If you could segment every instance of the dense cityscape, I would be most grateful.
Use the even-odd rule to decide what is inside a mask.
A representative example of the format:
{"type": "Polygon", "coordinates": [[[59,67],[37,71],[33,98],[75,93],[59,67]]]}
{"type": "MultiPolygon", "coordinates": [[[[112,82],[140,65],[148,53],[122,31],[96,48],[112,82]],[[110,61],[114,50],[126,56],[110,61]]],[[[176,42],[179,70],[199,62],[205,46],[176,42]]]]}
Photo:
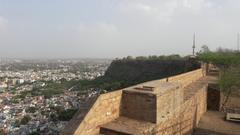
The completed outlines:
{"type": "Polygon", "coordinates": [[[79,80],[92,80],[98,77],[103,76],[111,61],[109,60],[78,59],[58,60],[29,60],[7,59],[1,59],[0,64],[1,65],[0,70],[0,134],[18,135],[41,134],[59,134],[69,120],[70,120],[80,107],[83,102],[92,97],[99,94],[100,90],[94,89],[82,89],[78,87],[75,87],[79,80]]]}

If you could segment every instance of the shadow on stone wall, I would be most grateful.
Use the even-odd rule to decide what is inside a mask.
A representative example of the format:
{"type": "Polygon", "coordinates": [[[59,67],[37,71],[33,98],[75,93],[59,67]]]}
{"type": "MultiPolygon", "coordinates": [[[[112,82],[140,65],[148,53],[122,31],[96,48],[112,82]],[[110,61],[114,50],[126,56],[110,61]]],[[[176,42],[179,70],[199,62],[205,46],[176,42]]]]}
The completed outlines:
{"type": "Polygon", "coordinates": [[[78,127],[81,123],[84,118],[93,105],[97,99],[98,95],[93,97],[92,97],[88,99],[82,103],[81,102],[81,106],[80,108],[73,117],[68,123],[68,125],[66,125],[65,130],[61,131],[63,132],[59,134],[62,135],[73,135],[75,131],[76,131],[78,127]]]}

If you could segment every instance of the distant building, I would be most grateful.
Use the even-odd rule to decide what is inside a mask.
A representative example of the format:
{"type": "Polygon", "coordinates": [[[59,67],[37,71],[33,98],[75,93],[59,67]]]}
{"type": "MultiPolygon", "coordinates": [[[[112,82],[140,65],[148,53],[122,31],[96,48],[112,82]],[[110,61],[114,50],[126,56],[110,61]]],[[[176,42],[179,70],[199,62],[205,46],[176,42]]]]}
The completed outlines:
{"type": "Polygon", "coordinates": [[[18,84],[23,84],[25,82],[24,79],[20,79],[18,80],[17,81],[18,84]]]}
{"type": "Polygon", "coordinates": [[[6,83],[2,82],[0,82],[0,89],[3,88],[7,88],[8,86],[6,83]]]}

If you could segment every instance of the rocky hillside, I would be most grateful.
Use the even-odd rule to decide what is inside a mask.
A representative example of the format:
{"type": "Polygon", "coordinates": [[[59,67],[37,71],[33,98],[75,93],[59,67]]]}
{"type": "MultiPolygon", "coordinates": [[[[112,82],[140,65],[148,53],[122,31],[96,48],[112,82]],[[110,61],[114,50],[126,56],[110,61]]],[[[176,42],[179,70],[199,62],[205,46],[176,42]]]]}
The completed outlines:
{"type": "Polygon", "coordinates": [[[103,78],[109,81],[116,82],[118,82],[119,87],[125,87],[147,81],[164,78],[166,77],[175,75],[190,71],[195,69],[200,68],[200,64],[196,60],[192,60],[187,58],[183,58],[179,57],[171,59],[167,58],[163,59],[164,58],[151,58],[147,57],[149,58],[139,59],[138,58],[132,59],[126,59],[128,58],[113,61],[110,66],[106,72],[104,77],[103,78]]]}

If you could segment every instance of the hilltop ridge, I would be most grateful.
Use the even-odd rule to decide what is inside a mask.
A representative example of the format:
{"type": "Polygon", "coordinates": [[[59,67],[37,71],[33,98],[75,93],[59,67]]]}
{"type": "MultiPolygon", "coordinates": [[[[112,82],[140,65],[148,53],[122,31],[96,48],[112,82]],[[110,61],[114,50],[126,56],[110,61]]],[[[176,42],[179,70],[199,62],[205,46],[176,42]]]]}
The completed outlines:
{"type": "Polygon", "coordinates": [[[109,90],[109,91],[118,89],[144,82],[163,78],[191,71],[197,69],[201,67],[199,62],[197,60],[188,58],[186,57],[181,57],[178,55],[171,55],[167,56],[156,56],[142,57],[144,56],[133,58],[129,56],[125,58],[121,59],[116,59],[112,61],[112,62],[105,73],[105,75],[87,83],[89,85],[88,86],[101,88],[102,89],[109,90]]]}

